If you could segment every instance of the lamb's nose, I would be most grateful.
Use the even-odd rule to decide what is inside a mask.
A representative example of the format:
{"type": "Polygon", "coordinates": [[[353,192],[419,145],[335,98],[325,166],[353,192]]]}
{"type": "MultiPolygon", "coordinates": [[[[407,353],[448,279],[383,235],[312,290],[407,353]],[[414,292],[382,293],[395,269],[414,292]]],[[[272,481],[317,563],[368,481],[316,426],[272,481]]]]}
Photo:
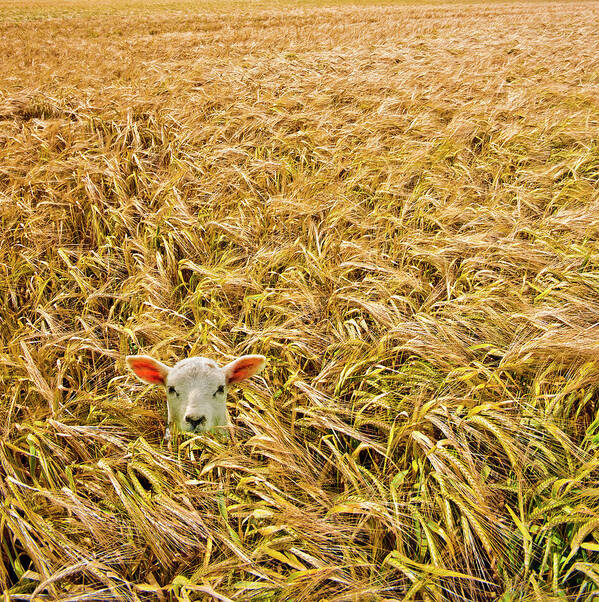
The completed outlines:
{"type": "Polygon", "coordinates": [[[200,416],[189,415],[185,416],[185,421],[191,425],[194,431],[197,427],[197,426],[205,424],[206,420],[206,416],[200,416]]]}

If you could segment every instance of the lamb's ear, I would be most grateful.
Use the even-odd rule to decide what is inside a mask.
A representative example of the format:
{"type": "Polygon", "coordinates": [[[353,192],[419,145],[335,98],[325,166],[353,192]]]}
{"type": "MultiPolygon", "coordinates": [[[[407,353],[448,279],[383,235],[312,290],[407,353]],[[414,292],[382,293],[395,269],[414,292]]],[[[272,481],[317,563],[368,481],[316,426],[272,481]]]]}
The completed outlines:
{"type": "Polygon", "coordinates": [[[127,356],[126,361],[128,368],[142,381],[151,384],[165,385],[167,376],[171,368],[149,356],[141,355],[135,356],[127,356]]]}
{"type": "Polygon", "coordinates": [[[228,364],[223,368],[225,372],[227,384],[233,384],[250,377],[260,372],[264,368],[266,361],[266,357],[259,355],[245,355],[240,357],[228,364]]]}

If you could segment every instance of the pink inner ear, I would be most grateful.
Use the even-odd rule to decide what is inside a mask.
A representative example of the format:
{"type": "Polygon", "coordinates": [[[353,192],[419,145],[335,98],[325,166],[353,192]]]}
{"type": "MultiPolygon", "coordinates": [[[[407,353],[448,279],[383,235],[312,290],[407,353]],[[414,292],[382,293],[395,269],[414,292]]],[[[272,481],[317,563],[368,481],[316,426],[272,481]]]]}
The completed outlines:
{"type": "Polygon", "coordinates": [[[235,362],[228,373],[228,383],[235,383],[250,377],[255,374],[259,367],[263,362],[263,360],[259,358],[243,358],[235,362]]]}
{"type": "Polygon", "coordinates": [[[158,384],[164,384],[165,381],[163,373],[159,370],[157,366],[151,362],[145,359],[137,359],[130,362],[132,369],[139,378],[158,384]]]}

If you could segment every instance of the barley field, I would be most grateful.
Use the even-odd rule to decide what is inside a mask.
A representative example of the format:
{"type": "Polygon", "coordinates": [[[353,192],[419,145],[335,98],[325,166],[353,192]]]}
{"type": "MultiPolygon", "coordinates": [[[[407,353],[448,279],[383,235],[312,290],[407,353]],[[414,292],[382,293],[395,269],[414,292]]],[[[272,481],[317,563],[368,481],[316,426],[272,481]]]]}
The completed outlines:
{"type": "Polygon", "coordinates": [[[216,1],[0,0],[0,576],[1,600],[314,601],[588,601],[599,597],[599,6],[596,2],[503,2],[471,3],[216,1]],[[265,354],[266,370],[229,394],[230,437],[177,435],[167,442],[165,392],[137,381],[125,367],[126,354],[147,353],[169,364],[194,354],[225,363],[243,353],[265,354]]]}

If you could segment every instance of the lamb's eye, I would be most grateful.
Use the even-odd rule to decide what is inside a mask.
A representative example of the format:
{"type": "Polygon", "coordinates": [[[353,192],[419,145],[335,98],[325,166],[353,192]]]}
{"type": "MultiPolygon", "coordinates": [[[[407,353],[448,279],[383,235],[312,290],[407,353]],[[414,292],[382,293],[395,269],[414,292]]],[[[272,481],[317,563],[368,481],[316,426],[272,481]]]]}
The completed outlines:
{"type": "Polygon", "coordinates": [[[224,386],[222,385],[218,387],[216,391],[213,395],[214,397],[218,394],[222,394],[224,391],[224,386]]]}
{"type": "Polygon", "coordinates": [[[171,394],[176,394],[178,395],[175,388],[176,387],[170,386],[168,388],[168,393],[171,394]]]}

